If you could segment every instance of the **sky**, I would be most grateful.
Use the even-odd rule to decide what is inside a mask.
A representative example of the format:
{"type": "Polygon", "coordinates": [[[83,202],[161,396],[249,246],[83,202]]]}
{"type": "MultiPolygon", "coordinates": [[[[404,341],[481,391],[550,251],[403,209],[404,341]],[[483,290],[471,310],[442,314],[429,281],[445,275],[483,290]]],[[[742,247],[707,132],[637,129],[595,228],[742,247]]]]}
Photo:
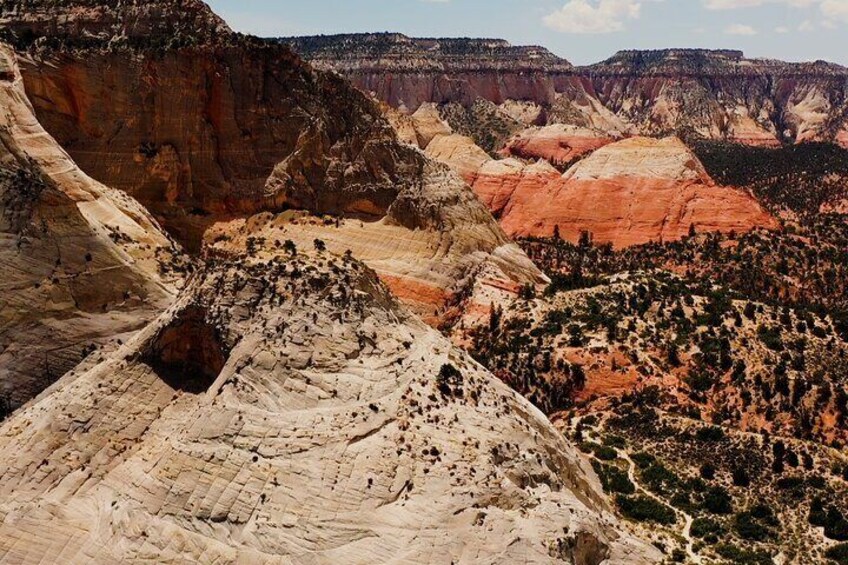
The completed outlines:
{"type": "Polygon", "coordinates": [[[516,45],[541,45],[576,64],[587,64],[601,61],[621,49],[651,49],[676,47],[723,48],[741,49],[750,57],[776,58],[791,61],[809,61],[821,59],[848,65],[848,0],[206,0],[237,31],[267,37],[279,36],[391,31],[418,37],[486,37],[503,38],[516,45]]]}

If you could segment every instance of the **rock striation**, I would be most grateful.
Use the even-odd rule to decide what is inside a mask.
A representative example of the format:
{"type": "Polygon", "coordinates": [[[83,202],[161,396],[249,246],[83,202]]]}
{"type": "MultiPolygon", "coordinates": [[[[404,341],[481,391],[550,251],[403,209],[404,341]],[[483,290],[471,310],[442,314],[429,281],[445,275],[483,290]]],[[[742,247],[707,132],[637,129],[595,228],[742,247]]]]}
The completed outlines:
{"type": "Polygon", "coordinates": [[[67,563],[161,562],[352,563],[505,562],[599,564],[660,562],[659,551],[630,537],[609,513],[591,468],[535,408],[399,305],[371,271],[355,261],[322,252],[282,254],[271,260],[246,256],[208,257],[204,268],[166,313],[113,354],[99,358],[64,378],[53,391],[0,426],[0,447],[17,458],[0,472],[0,560],[24,564],[61,561],[67,563]]]}
{"type": "MultiPolygon", "coordinates": [[[[444,307],[466,295],[466,288],[480,269],[496,269],[500,283],[513,286],[544,279],[538,269],[514,246],[460,178],[400,141],[378,107],[336,74],[315,71],[282,44],[223,33],[207,42],[205,34],[163,50],[156,41],[73,43],[71,48],[44,47],[39,37],[18,54],[25,85],[39,120],[87,173],[141,201],[176,239],[197,254],[208,229],[216,223],[237,221],[265,211],[276,213],[294,209],[314,215],[359,221],[365,226],[387,226],[393,237],[358,237],[346,245],[358,256],[369,256],[369,264],[422,315],[437,324],[444,307]],[[414,254],[396,243],[416,241],[414,254]]],[[[415,139],[435,135],[440,126],[438,117],[421,109],[415,139]]],[[[24,21],[10,20],[11,29],[26,29],[28,18],[18,15],[24,21]]],[[[87,29],[88,19],[76,19],[76,26],[87,29]]],[[[68,9],[67,20],[75,19],[75,9],[68,9]]]]}
{"type": "Polygon", "coordinates": [[[550,237],[557,231],[561,237],[577,242],[583,232],[591,233],[596,243],[610,243],[617,247],[680,239],[692,231],[745,233],[755,228],[779,229],[779,223],[747,192],[718,185],[710,178],[695,155],[677,138],[654,139],[637,137],[615,142],[597,150],[561,174],[544,159],[530,164],[513,158],[491,160],[467,137],[451,135],[437,138],[428,146],[427,154],[448,164],[464,176],[482,202],[487,205],[510,236],[550,237]]]}
{"type": "Polygon", "coordinates": [[[569,169],[564,175],[538,190],[515,191],[501,218],[501,225],[511,235],[551,237],[556,227],[563,238],[576,241],[582,232],[590,232],[597,243],[612,243],[616,248],[654,241],[673,241],[685,236],[691,230],[743,233],[757,227],[776,229],[780,226],[750,195],[740,190],[716,185],[708,175],[694,154],[677,138],[631,138],[603,147],[569,169]]]}
{"type": "Polygon", "coordinates": [[[573,68],[569,62],[538,46],[517,47],[498,39],[452,39],[446,38],[418,39],[395,33],[281,38],[280,42],[290,45],[320,68],[338,71],[353,79],[357,86],[395,107],[402,106],[413,112],[423,103],[461,102],[470,104],[479,98],[498,102],[531,98],[541,90],[546,90],[553,96],[555,86],[549,77],[551,72],[567,72],[573,68]]]}
{"type": "Polygon", "coordinates": [[[37,121],[27,96],[13,50],[0,44],[0,234],[0,253],[5,273],[0,296],[0,389],[6,409],[21,404],[77,364],[92,347],[138,330],[165,308],[180,286],[187,263],[179,246],[163,233],[156,222],[138,202],[99,183],[84,174],[37,121]]]}
{"type": "Polygon", "coordinates": [[[400,69],[396,58],[382,56],[402,49],[400,45],[417,45],[415,40],[391,34],[383,39],[386,45],[378,57],[370,47],[370,36],[348,36],[286,39],[306,58],[323,67],[339,71],[361,89],[396,107],[402,107],[411,112],[424,103],[473,105],[479,98],[496,104],[535,103],[546,125],[561,123],[602,129],[609,132],[659,136],[691,131],[705,138],[768,146],[807,141],[834,141],[845,127],[848,69],[827,62],[797,63],[745,58],[742,52],[725,50],[674,49],[651,51],[623,51],[596,65],[573,68],[544,56],[531,60],[535,66],[525,69],[523,61],[508,61],[493,55],[476,40],[465,40],[462,61],[477,71],[470,77],[462,70],[438,64],[439,56],[432,56],[424,49],[415,50],[416,56],[404,58],[400,69]],[[513,85],[516,75],[523,73],[523,79],[513,85]]]}
{"type": "Polygon", "coordinates": [[[567,167],[584,156],[610,143],[616,141],[616,137],[599,130],[571,125],[558,124],[541,127],[532,127],[518,133],[507,142],[501,153],[506,156],[512,156],[527,160],[537,160],[542,159],[557,167],[567,167]]]}

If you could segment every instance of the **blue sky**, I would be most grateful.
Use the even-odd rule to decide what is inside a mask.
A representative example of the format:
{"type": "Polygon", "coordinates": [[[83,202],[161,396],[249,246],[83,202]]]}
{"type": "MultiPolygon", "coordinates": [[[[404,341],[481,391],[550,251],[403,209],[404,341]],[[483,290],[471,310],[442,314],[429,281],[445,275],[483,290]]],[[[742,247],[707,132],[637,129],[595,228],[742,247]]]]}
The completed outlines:
{"type": "Polygon", "coordinates": [[[579,65],[603,60],[619,49],[632,48],[697,47],[742,49],[749,57],[766,57],[797,61],[823,59],[848,65],[848,0],[206,0],[236,30],[262,36],[274,36],[373,31],[397,31],[414,36],[483,37],[505,38],[515,44],[540,44],[579,65]]]}

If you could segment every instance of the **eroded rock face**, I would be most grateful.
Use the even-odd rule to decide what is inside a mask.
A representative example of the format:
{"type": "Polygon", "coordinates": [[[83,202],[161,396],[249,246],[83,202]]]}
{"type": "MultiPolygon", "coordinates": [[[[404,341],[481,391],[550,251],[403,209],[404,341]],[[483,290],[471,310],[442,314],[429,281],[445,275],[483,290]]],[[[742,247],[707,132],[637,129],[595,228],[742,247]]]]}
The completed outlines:
{"type": "Polygon", "coordinates": [[[337,70],[354,79],[356,85],[395,107],[403,107],[412,113],[425,103],[460,102],[470,104],[480,98],[500,103],[509,100],[527,100],[546,94],[552,99],[559,80],[551,77],[551,73],[563,73],[573,68],[569,62],[538,46],[516,47],[502,40],[478,39],[417,39],[398,34],[355,34],[349,35],[282,38],[281,42],[289,44],[298,52],[304,54],[319,68],[337,70]]]}
{"type": "Polygon", "coordinates": [[[672,241],[684,236],[692,229],[704,231],[745,232],[757,227],[778,228],[778,223],[749,195],[733,188],[717,186],[709,177],[693,153],[678,139],[631,138],[602,148],[570,169],[567,173],[540,191],[515,192],[501,222],[507,232],[516,235],[551,236],[557,226],[562,237],[576,241],[582,231],[590,232],[597,243],[611,243],[618,248],[652,241],[672,241]]]}
{"type": "Polygon", "coordinates": [[[88,173],[140,200],[182,241],[196,250],[205,229],[214,221],[269,208],[304,207],[320,213],[383,215],[401,188],[415,182],[424,161],[396,142],[393,133],[371,104],[353,92],[342,80],[328,75],[316,75],[285,48],[260,45],[247,46],[199,47],[159,53],[149,50],[109,52],[91,49],[79,55],[51,54],[41,59],[23,58],[26,89],[35,101],[38,118],[88,173]]]}
{"type": "MultiPolygon", "coordinates": [[[[18,458],[0,472],[0,559],[26,564],[47,561],[106,563],[152,559],[159,561],[369,563],[396,560],[412,563],[432,562],[435,550],[445,562],[546,563],[568,557],[578,564],[660,562],[660,552],[627,536],[606,509],[595,474],[576,452],[538,411],[434,331],[400,308],[371,271],[356,262],[319,252],[267,259],[241,257],[207,261],[207,268],[160,318],[114,354],[65,377],[48,396],[12,417],[0,429],[0,447],[18,458]],[[194,323],[213,329],[228,353],[219,375],[205,393],[184,393],[141,356],[186,321],[186,311],[194,323]]],[[[183,334],[188,343],[201,333],[183,334]]]]}
{"type": "MultiPolygon", "coordinates": [[[[374,268],[427,319],[439,323],[439,310],[464,292],[484,263],[496,263],[505,283],[516,285],[544,278],[509,240],[462,180],[399,139],[376,105],[338,76],[313,70],[283,45],[225,34],[213,41],[164,51],[145,45],[106,49],[101,44],[67,50],[33,48],[20,55],[26,87],[35,103],[39,119],[90,175],[139,199],[178,240],[197,253],[209,228],[217,222],[231,222],[264,211],[302,210],[317,217],[354,218],[368,225],[387,225],[401,241],[428,241],[421,256],[403,252],[400,260],[395,241],[368,236],[355,240],[346,248],[371,260],[374,268]]],[[[445,125],[424,110],[416,114],[412,129],[416,139],[433,138],[445,125]]]]}
{"type": "Polygon", "coordinates": [[[557,124],[549,126],[529,128],[516,135],[508,141],[502,151],[504,156],[514,156],[522,159],[533,160],[543,159],[552,165],[561,167],[570,165],[580,158],[616,140],[616,138],[597,130],[570,125],[557,124]]]}
{"type": "Polygon", "coordinates": [[[513,236],[551,237],[557,229],[562,237],[576,241],[584,231],[590,232],[597,243],[612,243],[616,248],[655,241],[672,241],[687,235],[692,228],[698,231],[746,232],[758,226],[776,230],[780,225],[749,194],[735,189],[716,185],[705,171],[695,155],[677,138],[658,139],[632,138],[605,146],[579,162],[562,175],[543,159],[533,165],[514,159],[486,160],[470,139],[455,135],[438,138],[428,148],[428,154],[447,163],[465,176],[482,202],[487,205],[507,233],[513,236]]]}
{"type": "Polygon", "coordinates": [[[549,125],[561,123],[601,129],[609,133],[660,136],[689,130],[707,138],[766,146],[816,140],[833,141],[846,123],[845,106],[848,69],[824,62],[798,64],[775,61],[746,59],[741,52],[682,49],[654,51],[623,51],[596,65],[573,68],[544,56],[530,61],[493,56],[476,40],[465,41],[460,60],[477,71],[470,77],[465,69],[438,64],[439,58],[422,49],[411,49],[421,41],[393,34],[385,37],[380,50],[373,49],[372,36],[336,36],[287,40],[306,58],[325,68],[337,70],[363,90],[396,107],[403,107],[412,112],[423,103],[457,103],[469,106],[481,99],[497,104],[532,103],[542,109],[540,120],[549,125]]]}
{"type": "Polygon", "coordinates": [[[180,285],[187,263],[178,245],[168,238],[138,202],[99,183],[84,174],[36,120],[11,48],[0,45],[0,237],[0,259],[4,266],[3,292],[0,296],[0,393],[13,408],[36,394],[78,363],[90,348],[140,329],[167,306],[180,285]]]}

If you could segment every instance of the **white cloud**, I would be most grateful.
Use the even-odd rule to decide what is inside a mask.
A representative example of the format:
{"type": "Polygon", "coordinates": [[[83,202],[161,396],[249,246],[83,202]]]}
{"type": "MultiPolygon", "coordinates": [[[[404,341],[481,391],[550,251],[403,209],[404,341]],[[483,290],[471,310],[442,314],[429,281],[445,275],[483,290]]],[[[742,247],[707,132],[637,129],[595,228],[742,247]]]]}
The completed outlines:
{"type": "Polygon", "coordinates": [[[741,24],[731,24],[725,28],[724,32],[729,35],[750,36],[757,35],[756,29],[749,25],[741,24]]]}
{"type": "Polygon", "coordinates": [[[774,31],[779,34],[785,34],[790,32],[789,28],[785,26],[777,26],[774,31]]]}
{"type": "Polygon", "coordinates": [[[710,10],[728,10],[763,6],[767,4],[783,4],[795,7],[802,8],[812,6],[822,0],[703,0],[704,6],[710,10]]]}
{"type": "Polygon", "coordinates": [[[764,6],[770,4],[779,4],[796,8],[817,8],[822,19],[821,23],[824,28],[834,28],[839,24],[848,24],[848,0],[702,0],[704,7],[709,10],[731,10],[764,6]]]}
{"type": "Polygon", "coordinates": [[[808,20],[805,20],[799,25],[798,30],[802,32],[811,32],[815,30],[815,26],[812,21],[808,20]]]}
{"type": "Polygon", "coordinates": [[[569,0],[562,8],[544,17],[543,21],[544,25],[553,30],[567,33],[588,34],[601,34],[622,31],[625,27],[625,21],[640,18],[642,2],[635,0],[569,0]]]}
{"type": "Polygon", "coordinates": [[[827,19],[826,21],[833,21],[835,20],[844,23],[848,23],[848,0],[824,0],[821,4],[820,8],[822,13],[827,19]]]}

